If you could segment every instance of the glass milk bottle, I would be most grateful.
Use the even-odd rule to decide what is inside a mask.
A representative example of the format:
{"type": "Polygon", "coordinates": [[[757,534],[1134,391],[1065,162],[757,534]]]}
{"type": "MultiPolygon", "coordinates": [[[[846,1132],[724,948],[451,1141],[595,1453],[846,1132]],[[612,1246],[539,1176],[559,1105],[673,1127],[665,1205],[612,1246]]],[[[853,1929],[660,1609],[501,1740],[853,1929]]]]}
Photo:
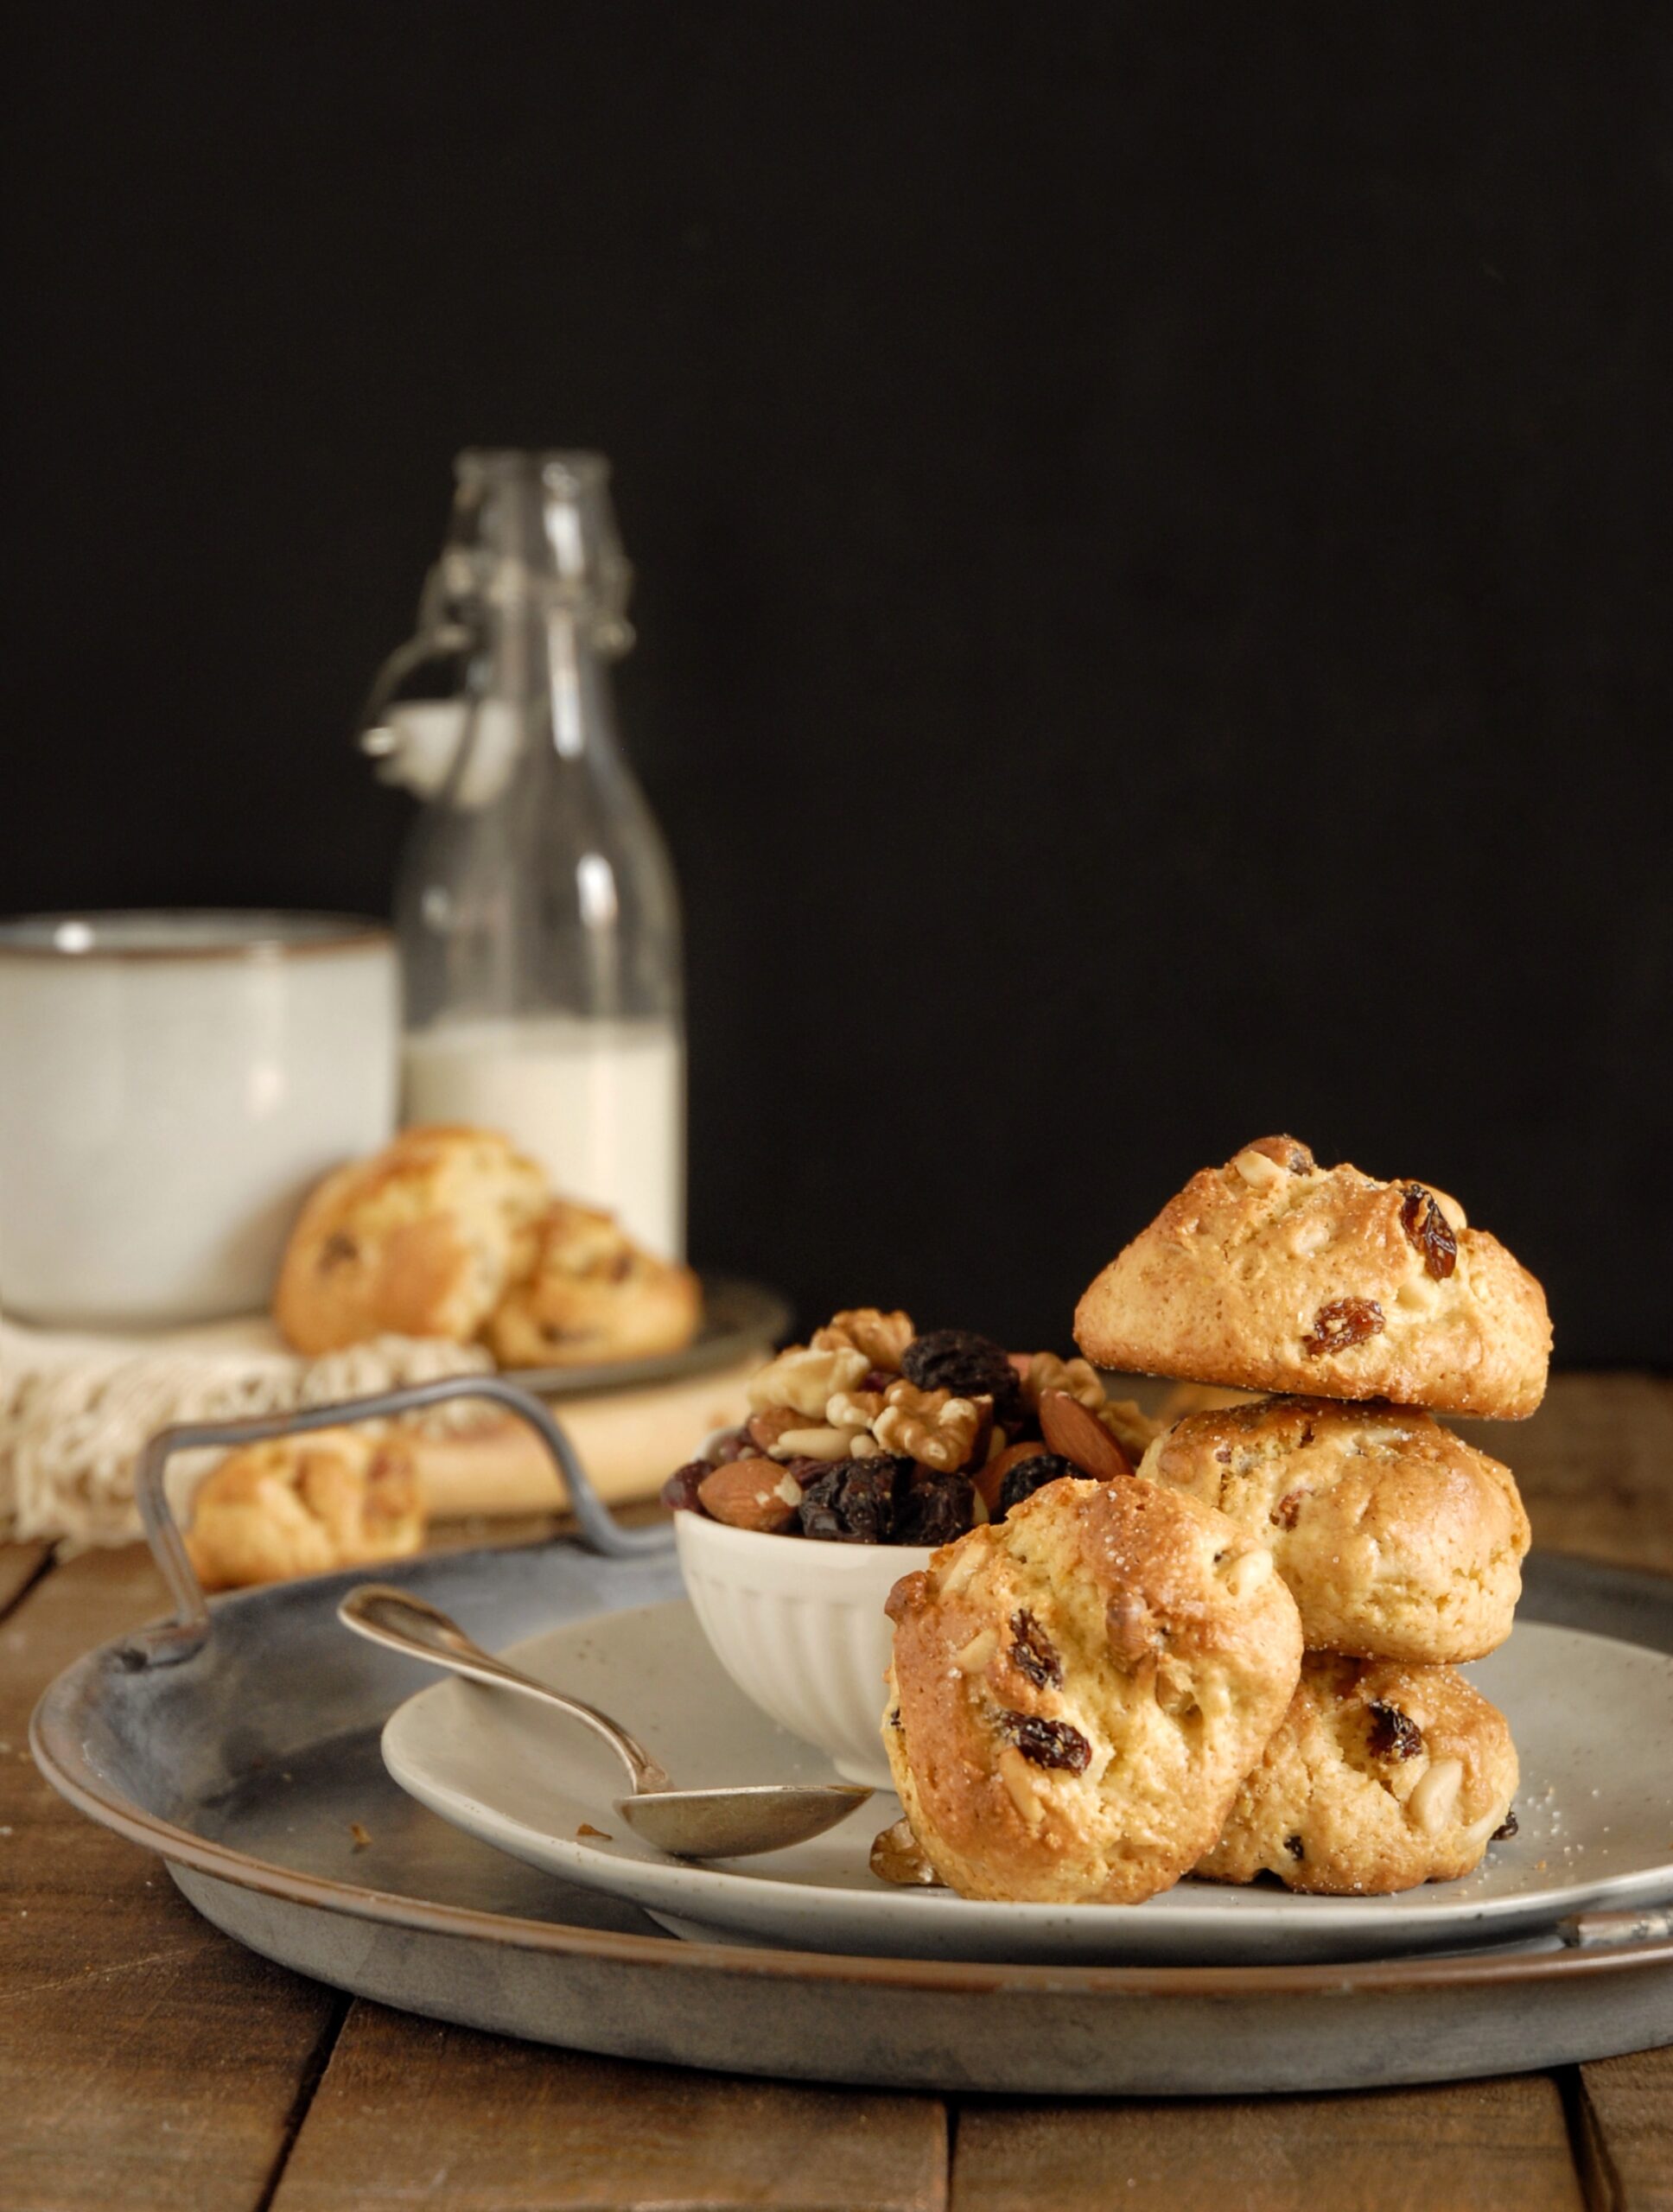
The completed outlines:
{"type": "Polygon", "coordinates": [[[365,715],[362,744],[382,761],[382,774],[424,799],[404,851],[396,903],[404,988],[404,1120],[474,1123],[503,1130],[547,1167],[556,1191],[611,1209],[633,1236],[661,1255],[680,1256],[684,1247],[684,1069],[677,894],[667,849],[618,739],[608,665],[633,642],[624,612],[631,574],[616,535],[603,456],[577,452],[469,451],[460,456],[448,537],[422,596],[417,635],[385,665],[365,715]]]}

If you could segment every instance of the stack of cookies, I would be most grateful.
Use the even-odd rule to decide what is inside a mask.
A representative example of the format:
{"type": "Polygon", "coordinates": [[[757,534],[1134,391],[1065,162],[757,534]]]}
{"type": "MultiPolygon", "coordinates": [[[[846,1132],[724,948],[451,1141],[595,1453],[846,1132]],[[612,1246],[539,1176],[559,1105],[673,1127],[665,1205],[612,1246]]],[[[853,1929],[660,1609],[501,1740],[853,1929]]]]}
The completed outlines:
{"type": "Polygon", "coordinates": [[[1271,1872],[1295,1890],[1331,1893],[1386,1892],[1466,1873],[1511,1820],[1517,1760],[1504,1718],[1455,1671],[1510,1635],[1530,1529],[1511,1473],[1434,1421],[1434,1413],[1518,1419],[1533,1412],[1543,1393],[1552,1338],[1541,1286],[1446,1193],[1416,1182],[1379,1182],[1345,1165],[1322,1170],[1306,1147],[1282,1136],[1245,1147],[1225,1168],[1200,1172],[1085,1292],[1075,1319],[1080,1348],[1099,1365],[1280,1394],[1186,1418],[1148,1447],[1139,1478],[1215,1508],[1268,1552],[1300,1615],[1306,1654],[1288,1713],[1237,1793],[1219,1838],[1197,1871],[1233,1883],[1271,1872]]]}
{"type": "Polygon", "coordinates": [[[1442,1192],[1319,1166],[1304,1145],[1273,1137],[1196,1176],[1085,1292],[1075,1320],[1079,1347],[1099,1367],[1277,1394],[1187,1416],[1148,1444],[1134,1475],[1079,1464],[896,1583],[884,1740],[914,1846],[932,1874],[970,1897],[1048,1902],[1138,1902],[1191,1872],[1237,1884],[1269,1873],[1294,1890],[1345,1894],[1391,1891],[1466,1873],[1510,1824],[1517,1760],[1504,1718],[1456,1671],[1510,1634],[1530,1531],[1511,1472],[1439,1425],[1430,1411],[1522,1418],[1543,1396],[1550,1334],[1540,1287],[1442,1192]]]}

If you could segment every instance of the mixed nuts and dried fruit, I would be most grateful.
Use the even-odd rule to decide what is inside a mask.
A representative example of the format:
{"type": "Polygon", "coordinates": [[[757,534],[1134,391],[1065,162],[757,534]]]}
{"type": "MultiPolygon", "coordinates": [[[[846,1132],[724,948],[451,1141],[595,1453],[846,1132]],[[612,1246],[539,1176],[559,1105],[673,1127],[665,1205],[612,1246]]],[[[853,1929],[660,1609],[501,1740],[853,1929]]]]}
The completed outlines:
{"type": "Polygon", "coordinates": [[[704,1457],[679,1468],[663,1488],[663,1503],[741,1529],[842,1542],[939,1547],[985,1522],[1001,1519],[1042,1484],[1070,1474],[1104,1479],[1130,1473],[1156,1429],[1131,1402],[1110,1400],[1091,1363],[1045,1352],[1015,1354],[975,1332],[946,1328],[919,1333],[906,1313],[864,1307],[839,1313],[808,1342],[783,1351],[750,1381],[748,1422],[718,1437],[704,1457]]]}

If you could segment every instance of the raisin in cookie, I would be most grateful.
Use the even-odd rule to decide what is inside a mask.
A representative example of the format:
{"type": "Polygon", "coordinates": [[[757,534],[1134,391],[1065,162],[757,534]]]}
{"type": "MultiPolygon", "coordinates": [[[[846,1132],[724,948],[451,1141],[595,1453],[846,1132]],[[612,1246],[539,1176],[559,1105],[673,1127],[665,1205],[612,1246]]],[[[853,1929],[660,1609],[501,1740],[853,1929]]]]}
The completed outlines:
{"type": "Polygon", "coordinates": [[[540,1221],[533,1270],[510,1291],[492,1318],[486,1333],[490,1347],[502,1365],[515,1367],[583,1364],[653,1356],[679,1349],[692,1340],[702,1317],[698,1281],[688,1268],[657,1258],[630,1241],[610,1214],[562,1200],[554,1202],[540,1221]]]}
{"type": "Polygon", "coordinates": [[[497,1132],[436,1126],[408,1128],[373,1157],[347,1165],[328,1176],[308,1199],[284,1255],[275,1296],[274,1316],[289,1343],[305,1354],[326,1353],[385,1333],[472,1341],[510,1287],[529,1271],[536,1255],[536,1224],[549,1198],[543,1173],[497,1132]]]}
{"type": "Polygon", "coordinates": [[[1530,1529],[1511,1472],[1420,1412],[1297,1398],[1272,1398],[1182,1419],[1147,1449],[1138,1475],[1213,1504],[1267,1547],[1298,1605],[1307,1649],[1426,1664],[1461,1662],[1485,1656],[1510,1635],[1530,1529]]]}
{"type": "Polygon", "coordinates": [[[1270,1872],[1293,1890],[1321,1894],[1384,1894],[1460,1877],[1472,1871],[1508,1815],[1519,1781],[1517,1755],[1504,1717],[1448,1666],[1420,1668],[1308,1654],[1289,1712],[1239,1791],[1220,1839],[1196,1871],[1209,1878],[1240,1885],[1270,1872]]]}
{"type": "Polygon", "coordinates": [[[398,1434],[344,1427],[267,1440],[233,1452],[205,1479],[196,1492],[186,1546],[202,1586],[213,1590],[270,1582],[413,1554],[421,1545],[427,1516],[410,1447],[398,1434]]]}
{"type": "Polygon", "coordinates": [[[1321,1169],[1304,1145],[1277,1136],[1246,1147],[1224,1168],[1200,1171],[1085,1292],[1076,1316],[1075,1336],[1087,1357],[1100,1365],[1202,1382],[1352,1400],[1381,1398],[1447,1413],[1523,1419],[1536,1408],[1544,1389],[1552,1338],[1542,1287],[1491,1235],[1469,1228],[1455,1200],[1424,1184],[1376,1181],[1349,1165],[1321,1169]]]}
{"type": "Polygon", "coordinates": [[[1037,1491],[1001,1523],[976,1529],[897,1584],[888,1604],[896,1625],[883,1736],[898,1794],[926,1857],[943,1880],[968,1897],[1046,1902],[1134,1903],[1170,1886],[1218,1836],[1241,1781],[1284,1715],[1299,1675],[1302,1642],[1297,1611],[1263,1548],[1217,1511],[1188,1496],[1124,1478],[1104,1483],[1066,1477],[1037,1491]]]}

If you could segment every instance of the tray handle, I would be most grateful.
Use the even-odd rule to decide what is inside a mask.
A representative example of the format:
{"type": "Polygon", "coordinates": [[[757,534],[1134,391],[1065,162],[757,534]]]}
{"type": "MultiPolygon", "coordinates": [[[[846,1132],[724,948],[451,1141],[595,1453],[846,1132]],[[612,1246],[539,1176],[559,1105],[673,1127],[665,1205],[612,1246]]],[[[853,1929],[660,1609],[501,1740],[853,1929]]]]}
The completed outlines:
{"type": "Polygon", "coordinates": [[[633,1530],[619,1527],[589,1479],[572,1442],[544,1403],[526,1391],[499,1376],[468,1375],[447,1377],[281,1414],[213,1422],[176,1423],[150,1437],[136,1462],[135,1494],[144,1532],[175,1607],[175,1618],[135,1635],[124,1648],[124,1660],[133,1667],[174,1664],[190,1657],[202,1647],[211,1626],[209,1609],[168,1500],[163,1474],[168,1460],[180,1450],[250,1443],[420,1410],[452,1399],[475,1397],[496,1402],[534,1428],[563,1480],[582,1542],[605,1556],[625,1558],[658,1552],[672,1544],[672,1529],[664,1524],[633,1530]]]}
{"type": "Polygon", "coordinates": [[[1637,1910],[1590,1912],[1559,1923],[1557,1932],[1565,1948],[1590,1949],[1632,1944],[1659,1943],[1673,1940],[1673,1909],[1651,1907],[1637,1910]]]}

